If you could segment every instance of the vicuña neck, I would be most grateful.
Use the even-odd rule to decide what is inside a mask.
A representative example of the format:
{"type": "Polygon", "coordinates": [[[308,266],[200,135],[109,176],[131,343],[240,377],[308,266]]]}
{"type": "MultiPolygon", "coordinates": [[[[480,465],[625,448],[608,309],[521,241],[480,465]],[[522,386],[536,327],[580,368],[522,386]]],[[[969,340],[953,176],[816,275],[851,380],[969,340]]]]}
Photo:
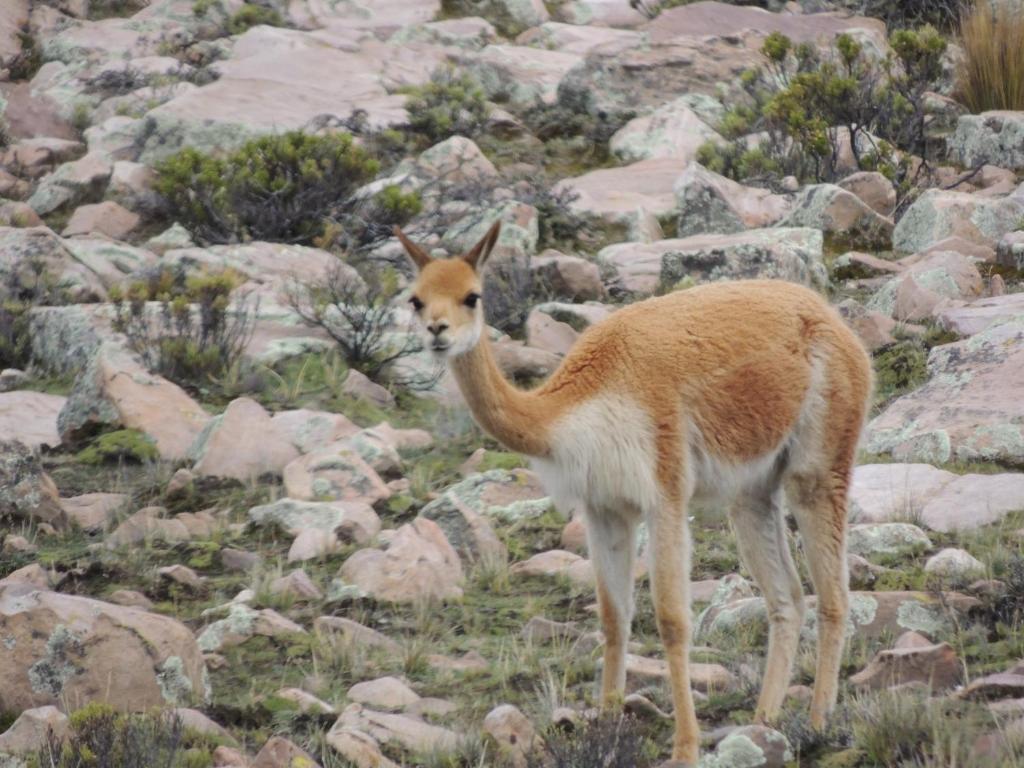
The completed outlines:
{"type": "Polygon", "coordinates": [[[508,381],[496,363],[489,340],[485,336],[473,349],[451,359],[451,367],[465,399],[481,427],[509,449],[533,457],[544,457],[550,452],[549,430],[554,414],[551,407],[537,394],[518,389],[508,381]]]}

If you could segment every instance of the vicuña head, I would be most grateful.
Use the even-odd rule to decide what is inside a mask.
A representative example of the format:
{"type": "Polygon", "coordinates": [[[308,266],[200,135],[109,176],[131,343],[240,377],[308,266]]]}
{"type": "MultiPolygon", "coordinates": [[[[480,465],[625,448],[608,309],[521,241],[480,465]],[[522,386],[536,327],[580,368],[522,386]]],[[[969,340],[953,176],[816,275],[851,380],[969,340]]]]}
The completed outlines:
{"type": "Polygon", "coordinates": [[[396,227],[396,233],[418,270],[418,276],[409,300],[419,318],[425,338],[425,346],[440,356],[454,356],[464,354],[477,345],[485,329],[480,273],[497,240],[500,230],[500,222],[496,222],[470,251],[458,258],[448,259],[434,259],[396,227]]]}
{"type": "Polygon", "coordinates": [[[695,498],[717,500],[728,508],[744,565],[764,594],[770,628],[764,679],[755,717],[769,722],[778,716],[788,685],[804,618],[802,585],[789,550],[784,508],[796,519],[817,596],[817,667],[809,722],[819,729],[835,703],[848,609],[846,539],[848,487],[871,388],[871,361],[853,333],[819,295],[804,287],[783,281],[757,280],[712,283],[631,304],[586,330],[546,382],[529,392],[510,385],[496,364],[485,328],[480,271],[498,237],[497,223],[467,255],[435,260],[401,233],[397,233],[418,270],[412,299],[432,350],[446,358],[479,425],[508,447],[531,457],[558,509],[583,511],[605,641],[601,699],[606,708],[620,701],[626,680],[625,657],[632,616],[636,528],[641,521],[648,527],[651,590],[672,684],[675,724],[673,759],[694,763],[698,756],[699,732],[689,685],[688,646],[690,641],[688,504],[695,498]]]}

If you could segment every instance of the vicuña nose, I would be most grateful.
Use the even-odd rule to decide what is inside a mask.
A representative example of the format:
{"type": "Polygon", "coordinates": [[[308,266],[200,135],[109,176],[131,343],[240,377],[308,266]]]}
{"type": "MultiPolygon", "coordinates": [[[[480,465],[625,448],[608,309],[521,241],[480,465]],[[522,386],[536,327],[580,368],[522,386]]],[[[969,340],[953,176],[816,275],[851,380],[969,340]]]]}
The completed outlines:
{"type": "Polygon", "coordinates": [[[428,330],[434,335],[437,336],[441,335],[449,326],[447,322],[441,321],[437,321],[427,325],[428,330]]]}

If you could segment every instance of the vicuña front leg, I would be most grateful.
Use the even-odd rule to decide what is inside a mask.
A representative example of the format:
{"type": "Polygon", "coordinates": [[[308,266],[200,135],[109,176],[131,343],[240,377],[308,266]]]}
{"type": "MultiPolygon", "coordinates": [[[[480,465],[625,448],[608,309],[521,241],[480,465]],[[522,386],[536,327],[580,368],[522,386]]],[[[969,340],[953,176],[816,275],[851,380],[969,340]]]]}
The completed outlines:
{"type": "Polygon", "coordinates": [[[664,647],[670,674],[674,706],[675,730],[672,759],[696,765],[699,752],[699,730],[694,707],[689,675],[690,607],[689,533],[684,509],[664,509],[650,519],[651,586],[658,628],[664,647]]]}
{"type": "Polygon", "coordinates": [[[630,632],[633,613],[633,576],[636,542],[636,521],[620,512],[597,509],[586,512],[586,523],[589,552],[595,573],[599,611],[605,638],[601,693],[601,704],[604,709],[621,704],[625,685],[625,654],[630,632]]]}

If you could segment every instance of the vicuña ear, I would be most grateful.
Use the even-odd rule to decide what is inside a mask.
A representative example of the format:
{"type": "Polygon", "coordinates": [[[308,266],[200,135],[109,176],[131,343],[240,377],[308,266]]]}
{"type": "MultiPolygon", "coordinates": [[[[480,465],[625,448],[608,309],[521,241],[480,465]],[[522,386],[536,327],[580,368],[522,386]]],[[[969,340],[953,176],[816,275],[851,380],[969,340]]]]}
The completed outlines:
{"type": "Polygon", "coordinates": [[[432,257],[422,248],[411,241],[400,228],[396,225],[393,231],[400,241],[411,259],[419,270],[421,270],[432,261],[432,257]]]}
{"type": "Polygon", "coordinates": [[[495,222],[481,240],[463,257],[466,262],[476,270],[480,271],[489,256],[495,245],[499,235],[501,227],[501,220],[495,222]]]}

